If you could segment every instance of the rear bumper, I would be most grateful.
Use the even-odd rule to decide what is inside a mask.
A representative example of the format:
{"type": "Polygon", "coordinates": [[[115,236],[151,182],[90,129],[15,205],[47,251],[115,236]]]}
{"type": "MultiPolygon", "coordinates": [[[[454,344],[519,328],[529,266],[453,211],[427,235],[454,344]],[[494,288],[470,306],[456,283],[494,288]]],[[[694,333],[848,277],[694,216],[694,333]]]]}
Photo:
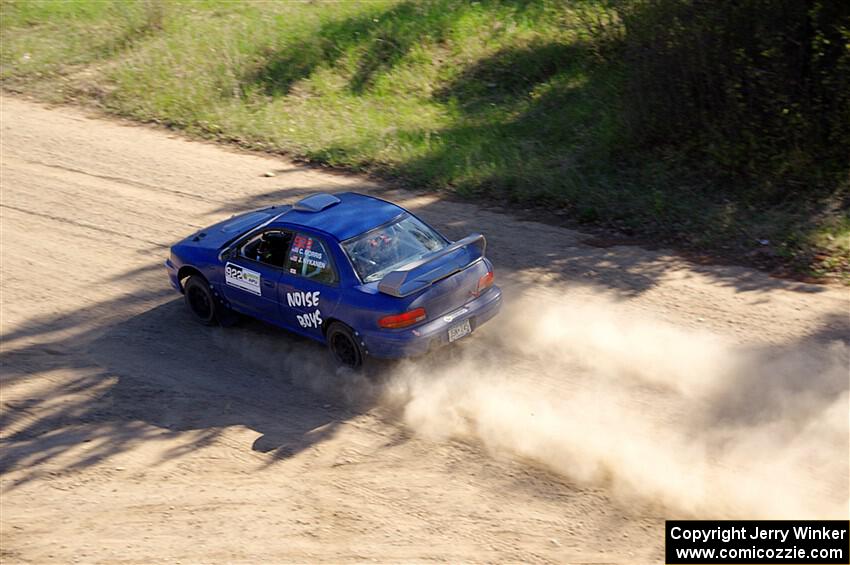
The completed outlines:
{"type": "Polygon", "coordinates": [[[382,358],[399,358],[420,355],[449,343],[448,329],[469,320],[473,334],[483,324],[498,313],[502,304],[501,288],[494,286],[477,298],[457,309],[454,312],[466,309],[462,314],[453,316],[448,315],[440,317],[415,328],[400,330],[374,330],[360,333],[370,356],[382,358]]]}

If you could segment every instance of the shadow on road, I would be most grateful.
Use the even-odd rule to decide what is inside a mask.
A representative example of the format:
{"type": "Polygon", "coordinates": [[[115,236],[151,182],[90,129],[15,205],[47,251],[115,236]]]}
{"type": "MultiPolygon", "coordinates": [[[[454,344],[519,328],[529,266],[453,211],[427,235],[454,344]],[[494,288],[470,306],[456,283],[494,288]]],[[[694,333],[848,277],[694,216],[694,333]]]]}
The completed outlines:
{"type": "MultiPolygon", "coordinates": [[[[46,472],[71,471],[95,465],[144,443],[171,439],[184,432],[193,432],[189,442],[163,456],[164,460],[200,449],[218,440],[228,426],[242,426],[260,434],[249,448],[268,455],[261,458],[267,464],[289,457],[333,435],[342,421],[371,406],[368,378],[335,367],[323,346],[259,322],[245,320],[238,328],[201,328],[187,315],[182,300],[175,298],[119,323],[86,331],[68,338],[45,339],[37,344],[10,350],[7,346],[0,356],[5,391],[39,373],[49,377],[23,398],[5,402],[0,425],[7,432],[1,442],[0,472],[25,469],[23,477],[4,487],[10,490],[46,472]]],[[[85,311],[48,325],[42,319],[9,337],[44,337],[86,320],[85,311]]],[[[137,299],[161,299],[165,291],[154,291],[137,299]]]]}

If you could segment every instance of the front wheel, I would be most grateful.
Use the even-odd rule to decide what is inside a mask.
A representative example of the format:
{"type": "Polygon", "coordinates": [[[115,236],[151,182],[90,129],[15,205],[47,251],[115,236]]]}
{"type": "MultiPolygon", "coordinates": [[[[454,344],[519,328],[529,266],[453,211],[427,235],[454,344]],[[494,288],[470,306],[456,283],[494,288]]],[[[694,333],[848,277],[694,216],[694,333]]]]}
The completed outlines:
{"type": "Polygon", "coordinates": [[[341,364],[354,369],[362,367],[365,355],[358,338],[350,328],[340,322],[333,322],[329,328],[326,335],[327,342],[330,349],[337,361],[341,364]]]}
{"type": "Polygon", "coordinates": [[[217,324],[216,310],[217,302],[206,280],[198,275],[194,275],[189,277],[184,286],[184,295],[186,303],[189,309],[193,314],[196,320],[202,324],[211,326],[217,324]]]}

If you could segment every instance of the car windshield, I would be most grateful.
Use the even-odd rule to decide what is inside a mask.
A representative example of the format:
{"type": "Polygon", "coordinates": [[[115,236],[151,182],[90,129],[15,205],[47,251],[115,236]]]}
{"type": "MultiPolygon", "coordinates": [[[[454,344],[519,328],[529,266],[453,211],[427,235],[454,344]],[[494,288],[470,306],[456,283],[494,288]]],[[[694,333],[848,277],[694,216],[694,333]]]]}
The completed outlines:
{"type": "Polygon", "coordinates": [[[448,244],[443,237],[417,219],[411,216],[406,216],[386,226],[372,230],[343,243],[344,248],[362,281],[369,282],[378,280],[391,271],[444,247],[448,244]]]}

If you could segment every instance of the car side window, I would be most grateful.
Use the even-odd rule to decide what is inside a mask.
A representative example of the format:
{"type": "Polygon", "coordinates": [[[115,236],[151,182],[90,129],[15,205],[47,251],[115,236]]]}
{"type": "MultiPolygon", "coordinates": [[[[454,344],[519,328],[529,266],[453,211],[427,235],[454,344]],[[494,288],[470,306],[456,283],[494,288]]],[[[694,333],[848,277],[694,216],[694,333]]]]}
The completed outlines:
{"type": "Polygon", "coordinates": [[[241,247],[241,255],[246,258],[255,261],[277,268],[284,268],[286,263],[287,255],[293,233],[280,230],[269,230],[253,238],[241,247]]]}
{"type": "Polygon", "coordinates": [[[307,234],[299,233],[294,236],[289,255],[289,273],[327,284],[333,284],[338,280],[326,245],[319,239],[307,234]]]}

